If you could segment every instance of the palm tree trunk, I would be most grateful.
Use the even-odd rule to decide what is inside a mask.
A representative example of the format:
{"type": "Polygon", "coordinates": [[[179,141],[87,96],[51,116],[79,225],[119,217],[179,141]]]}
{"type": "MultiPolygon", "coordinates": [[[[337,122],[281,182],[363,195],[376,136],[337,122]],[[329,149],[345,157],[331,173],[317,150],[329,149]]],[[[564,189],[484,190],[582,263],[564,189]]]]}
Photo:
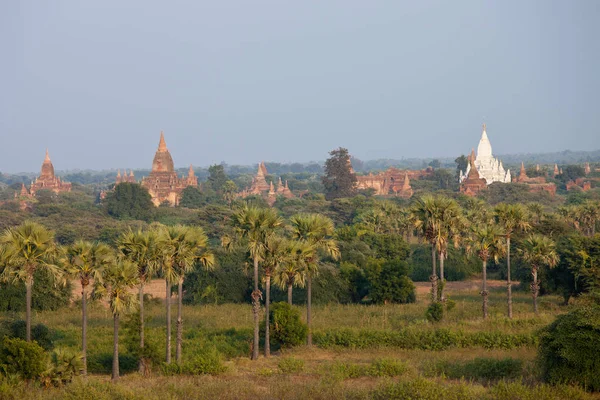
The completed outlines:
{"type": "Polygon", "coordinates": [[[171,361],[171,313],[171,300],[170,302],[171,294],[171,288],[170,283],[166,279],[166,293],[165,297],[166,311],[166,362],[168,365],[171,361]]]}
{"type": "Polygon", "coordinates": [[[537,267],[533,266],[532,269],[533,280],[531,288],[532,292],[534,311],[534,312],[537,316],[538,312],[538,308],[537,299],[539,291],[539,286],[537,278],[538,272],[537,274],[537,267]]]}
{"type": "Polygon", "coordinates": [[[115,382],[119,379],[119,356],[118,341],[119,319],[119,315],[114,313],[113,318],[114,327],[113,336],[113,354],[112,377],[112,381],[115,382]]]}
{"type": "Polygon", "coordinates": [[[142,281],[139,286],[139,290],[140,324],[139,328],[140,344],[140,358],[138,367],[140,374],[145,375],[146,371],[145,368],[144,345],[145,347],[144,338],[144,323],[145,325],[144,316],[144,282],[142,281]]]}
{"type": "Polygon", "coordinates": [[[253,313],[254,325],[253,345],[252,350],[252,360],[257,360],[259,355],[259,321],[260,301],[261,293],[258,287],[258,258],[254,256],[254,290],[252,294],[253,313]]]}
{"type": "Polygon", "coordinates": [[[311,308],[312,286],[312,278],[310,274],[308,274],[307,279],[307,324],[308,328],[307,343],[308,346],[312,346],[312,333],[311,312],[311,308]]]}
{"type": "Polygon", "coordinates": [[[25,284],[26,288],[26,341],[29,342],[31,341],[31,313],[32,297],[32,293],[33,277],[28,277],[25,284]]]}
{"type": "Polygon", "coordinates": [[[289,305],[292,305],[292,296],[293,286],[292,284],[288,284],[287,291],[287,300],[289,305]]]}
{"type": "Polygon", "coordinates": [[[511,244],[510,237],[507,237],[507,297],[508,313],[508,317],[512,319],[513,318],[512,301],[512,292],[511,273],[511,269],[510,252],[511,244]]]}
{"type": "Polygon", "coordinates": [[[87,300],[86,285],[82,283],[82,357],[83,369],[82,373],[84,376],[87,375],[87,300]]]}
{"type": "Polygon", "coordinates": [[[270,303],[270,282],[271,278],[270,274],[266,276],[266,286],[265,309],[265,347],[264,351],[265,357],[270,357],[270,325],[269,327],[270,321],[269,309],[270,303]]]}
{"type": "Polygon", "coordinates": [[[483,304],[482,308],[483,312],[483,318],[487,320],[488,314],[488,299],[487,282],[487,278],[486,274],[487,270],[487,264],[486,260],[483,260],[483,265],[482,269],[483,274],[482,285],[483,285],[481,294],[483,298],[483,304]]]}
{"type": "Polygon", "coordinates": [[[435,245],[432,244],[432,275],[430,276],[430,280],[432,284],[431,295],[432,302],[435,302],[437,298],[437,283],[436,260],[436,252],[435,245]]]}
{"type": "Polygon", "coordinates": [[[183,328],[182,313],[182,300],[183,290],[182,288],[183,280],[184,279],[180,278],[178,284],[178,310],[177,321],[176,356],[176,362],[181,365],[182,339],[183,328]]]}
{"type": "Polygon", "coordinates": [[[440,294],[439,299],[440,301],[444,301],[444,268],[445,252],[440,252],[439,256],[440,274],[440,286],[439,290],[440,294]]]}

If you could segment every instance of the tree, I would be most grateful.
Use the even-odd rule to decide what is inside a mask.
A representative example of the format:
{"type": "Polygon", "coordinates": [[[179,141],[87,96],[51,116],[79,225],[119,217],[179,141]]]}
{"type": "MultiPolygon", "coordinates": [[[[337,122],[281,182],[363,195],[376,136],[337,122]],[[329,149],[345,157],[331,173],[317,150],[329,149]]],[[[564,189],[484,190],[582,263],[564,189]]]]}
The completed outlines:
{"type": "Polygon", "coordinates": [[[110,247],[103,244],[93,243],[80,240],[69,247],[65,250],[65,269],[68,275],[80,280],[81,287],[82,327],[82,351],[83,375],[87,375],[87,289],[92,281],[96,282],[102,280],[102,272],[105,267],[114,263],[114,254],[110,247]]]}
{"type": "Polygon", "coordinates": [[[147,189],[136,183],[121,183],[116,185],[113,191],[108,193],[106,200],[106,206],[108,214],[119,219],[130,219],[149,220],[151,216],[154,206],[152,202],[151,197],[147,189]]]}
{"type": "Polygon", "coordinates": [[[519,251],[524,262],[530,264],[533,280],[531,287],[535,315],[538,314],[538,308],[537,299],[539,292],[539,286],[538,275],[539,269],[545,266],[548,266],[552,268],[557,265],[559,258],[556,250],[554,241],[547,237],[537,234],[532,234],[522,244],[522,246],[519,251]]]}
{"type": "Polygon", "coordinates": [[[228,180],[228,178],[224,170],[224,166],[215,164],[216,165],[212,165],[208,168],[209,176],[207,182],[211,189],[220,194],[224,186],[228,180]]]}
{"type": "Polygon", "coordinates": [[[139,301],[139,313],[140,319],[139,328],[141,356],[139,362],[139,369],[140,373],[145,374],[146,370],[146,363],[143,350],[145,346],[144,330],[145,326],[144,311],[144,287],[148,279],[152,279],[158,270],[160,263],[160,248],[158,240],[158,232],[155,230],[144,231],[140,230],[134,231],[130,229],[121,235],[117,242],[118,249],[126,259],[136,266],[139,283],[138,289],[139,301]]]}
{"type": "Polygon", "coordinates": [[[283,289],[287,289],[287,301],[291,306],[293,302],[293,286],[304,287],[305,285],[305,278],[306,264],[311,260],[314,255],[314,252],[311,246],[303,242],[297,241],[288,241],[288,248],[287,250],[289,255],[285,261],[279,265],[275,272],[275,283],[283,289]]]}
{"type": "Polygon", "coordinates": [[[440,168],[441,166],[441,162],[437,159],[433,159],[432,161],[428,163],[428,166],[434,168],[440,168]]]}
{"type": "Polygon", "coordinates": [[[330,200],[343,197],[350,197],[356,194],[356,185],[357,179],[355,173],[353,172],[349,154],[347,149],[341,147],[329,153],[331,157],[325,162],[325,174],[322,179],[325,191],[326,199],[330,200]]]}
{"type": "Polygon", "coordinates": [[[307,286],[307,316],[308,334],[307,341],[309,346],[312,346],[311,310],[312,284],[312,279],[318,272],[320,258],[319,251],[323,251],[333,258],[338,259],[340,255],[339,249],[335,240],[331,237],[334,232],[334,225],[331,219],[322,215],[316,214],[299,214],[291,217],[292,234],[293,238],[302,242],[310,246],[313,252],[313,257],[307,260],[305,273],[307,286]]]}
{"type": "Polygon", "coordinates": [[[58,278],[62,273],[54,263],[57,254],[53,233],[40,224],[31,221],[27,221],[16,227],[7,229],[0,238],[0,242],[5,248],[5,261],[7,265],[3,273],[5,279],[15,282],[24,282],[26,289],[26,340],[31,342],[31,310],[32,288],[34,281],[34,273],[40,268],[46,270],[53,277],[58,278]]]}
{"type": "Polygon", "coordinates": [[[227,203],[230,207],[235,199],[238,188],[236,184],[232,181],[231,180],[227,180],[223,186],[222,188],[222,192],[223,198],[227,203]]]}
{"type": "Polygon", "coordinates": [[[280,265],[286,262],[287,258],[289,257],[287,241],[283,238],[275,235],[271,235],[266,240],[264,248],[263,261],[262,263],[265,276],[265,343],[265,357],[270,357],[270,333],[269,328],[270,324],[269,320],[270,296],[271,278],[280,265]]]}
{"type": "Polygon", "coordinates": [[[500,203],[495,208],[494,212],[496,223],[503,228],[505,234],[506,242],[507,277],[507,295],[508,317],[513,318],[512,305],[512,294],[511,271],[511,237],[516,232],[529,230],[531,226],[528,221],[527,213],[523,205],[519,204],[510,204],[500,203]]]}
{"type": "Polygon", "coordinates": [[[221,243],[226,247],[230,247],[234,244],[240,244],[244,246],[253,262],[254,270],[253,276],[254,288],[252,295],[254,326],[254,333],[252,353],[252,360],[258,359],[259,347],[259,321],[260,301],[262,297],[262,293],[259,289],[258,283],[259,279],[259,263],[263,261],[263,257],[266,244],[269,237],[274,234],[276,229],[282,225],[282,220],[277,214],[275,210],[245,205],[245,206],[235,212],[232,216],[231,223],[234,230],[235,237],[224,236],[221,243]]]}
{"type": "Polygon", "coordinates": [[[454,162],[456,163],[456,177],[457,181],[460,176],[461,172],[465,174],[468,164],[468,158],[464,155],[460,155],[462,156],[457,157],[454,162]]]}
{"type": "Polygon", "coordinates": [[[193,209],[201,208],[203,206],[207,203],[207,198],[197,187],[189,186],[183,190],[181,195],[181,199],[178,206],[193,209]]]}
{"type": "Polygon", "coordinates": [[[112,381],[115,382],[119,379],[119,338],[118,336],[120,315],[134,311],[136,304],[136,300],[135,296],[130,290],[139,284],[137,269],[133,264],[126,260],[117,258],[114,262],[103,269],[102,279],[95,282],[94,295],[97,298],[107,298],[110,309],[113,315],[113,352],[112,375],[112,381]]]}
{"type": "Polygon", "coordinates": [[[487,280],[487,263],[491,258],[496,264],[505,251],[505,247],[503,241],[504,233],[495,225],[474,226],[468,241],[467,246],[468,252],[476,254],[482,262],[482,289],[481,293],[483,300],[483,318],[487,320],[488,314],[488,301],[487,280]]]}

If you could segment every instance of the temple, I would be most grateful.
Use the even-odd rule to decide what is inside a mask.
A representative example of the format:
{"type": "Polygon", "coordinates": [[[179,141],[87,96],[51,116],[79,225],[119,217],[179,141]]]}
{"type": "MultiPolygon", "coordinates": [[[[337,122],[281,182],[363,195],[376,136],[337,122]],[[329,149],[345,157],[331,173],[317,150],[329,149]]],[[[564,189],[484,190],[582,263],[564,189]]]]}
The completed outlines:
{"type": "Polygon", "coordinates": [[[410,179],[417,179],[422,177],[431,175],[433,171],[432,167],[425,170],[410,171],[408,170],[401,170],[391,167],[385,171],[375,175],[371,173],[361,176],[357,176],[357,189],[362,190],[374,189],[374,195],[382,196],[386,196],[390,195],[405,198],[410,198],[413,194],[413,190],[410,184],[410,179]]]}
{"type": "Polygon", "coordinates": [[[473,149],[469,157],[468,156],[469,164],[467,169],[468,175],[461,180],[460,188],[460,192],[468,196],[475,196],[481,191],[487,189],[487,183],[485,179],[481,177],[477,169],[475,162],[476,157],[473,149]]]}
{"type": "MultiPolygon", "coordinates": [[[[510,170],[505,170],[501,161],[493,157],[491,144],[486,133],[486,126],[484,123],[482,129],[482,135],[477,150],[477,154],[474,163],[478,171],[479,176],[483,178],[488,185],[494,182],[511,183],[511,177],[510,170]]],[[[460,182],[461,182],[468,177],[472,163],[469,163],[465,172],[461,171],[460,182]]]]}
{"type": "Polygon", "coordinates": [[[263,162],[259,163],[257,173],[252,179],[250,187],[237,194],[237,198],[245,198],[249,196],[260,196],[264,198],[267,203],[271,206],[274,204],[278,196],[281,196],[287,199],[295,198],[295,195],[289,190],[287,179],[284,184],[280,176],[279,178],[277,188],[275,188],[274,182],[267,183],[266,178],[268,174],[265,164],[263,162]]]}
{"type": "MultiPolygon", "coordinates": [[[[520,171],[518,176],[513,178],[513,182],[517,183],[526,184],[530,192],[546,192],[553,196],[556,194],[556,185],[553,183],[548,183],[545,177],[541,176],[535,177],[528,177],[526,171],[525,167],[522,161],[520,171]]],[[[540,165],[536,166],[536,170],[539,171],[539,166],[540,165]]]]}
{"type": "Polygon", "coordinates": [[[49,190],[55,193],[66,192],[70,192],[72,187],[71,182],[63,182],[59,177],[55,176],[54,168],[49,156],[48,150],[46,150],[46,154],[41,169],[40,176],[35,179],[31,184],[29,191],[28,192],[24,184],[21,188],[21,196],[35,196],[35,193],[40,190],[49,190]]]}
{"type": "Polygon", "coordinates": [[[162,203],[167,202],[172,206],[178,205],[184,189],[190,186],[194,187],[198,186],[197,178],[191,165],[190,165],[188,177],[183,176],[180,179],[175,171],[173,160],[169,151],[167,148],[163,132],[161,131],[160,139],[158,149],[154,157],[150,174],[141,180],[141,185],[148,190],[152,198],[152,202],[157,206],[161,205],[162,203]]]}
{"type": "Polygon", "coordinates": [[[135,177],[133,171],[132,169],[129,174],[128,174],[125,169],[123,174],[122,176],[120,170],[119,169],[117,175],[116,179],[115,184],[124,183],[136,183],[135,177]]]}

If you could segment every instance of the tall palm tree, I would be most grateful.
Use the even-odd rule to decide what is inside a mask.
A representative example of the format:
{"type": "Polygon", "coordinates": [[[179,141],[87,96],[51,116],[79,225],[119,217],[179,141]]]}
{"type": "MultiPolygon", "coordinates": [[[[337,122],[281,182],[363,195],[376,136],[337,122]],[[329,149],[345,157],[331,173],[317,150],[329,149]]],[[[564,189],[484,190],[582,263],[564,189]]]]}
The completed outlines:
{"type": "Polygon", "coordinates": [[[160,248],[158,238],[158,232],[155,228],[145,231],[140,230],[134,231],[130,229],[120,236],[117,243],[118,248],[124,257],[136,266],[139,280],[138,292],[139,300],[139,314],[140,322],[139,326],[140,346],[140,351],[139,369],[140,373],[145,374],[146,370],[146,362],[143,351],[145,344],[144,330],[145,326],[144,311],[144,287],[147,281],[155,275],[160,265],[160,248]]]}
{"type": "Polygon", "coordinates": [[[488,316],[488,301],[487,280],[487,263],[491,258],[496,264],[505,251],[505,247],[503,241],[504,233],[500,228],[495,225],[485,225],[483,226],[475,226],[467,242],[467,251],[476,254],[482,262],[482,289],[481,293],[483,300],[482,312],[485,320],[488,316]]]}
{"type": "Polygon", "coordinates": [[[430,277],[430,280],[432,284],[431,295],[431,301],[435,302],[437,298],[437,294],[438,290],[437,285],[438,278],[436,268],[436,248],[435,239],[439,230],[438,214],[435,205],[435,196],[427,195],[418,199],[413,205],[411,209],[413,216],[413,220],[414,226],[420,235],[431,245],[432,265],[432,273],[430,277]]]}
{"type": "Polygon", "coordinates": [[[134,310],[137,303],[135,295],[130,290],[139,284],[139,279],[136,266],[124,259],[117,259],[103,270],[102,279],[95,282],[94,297],[99,298],[107,298],[113,317],[113,352],[112,381],[115,382],[119,379],[119,340],[118,336],[120,316],[134,310]]]}
{"type": "Polygon", "coordinates": [[[539,224],[543,218],[544,214],[544,207],[541,203],[537,202],[531,202],[526,205],[528,212],[535,218],[532,218],[534,223],[539,224]]]}
{"type": "Polygon", "coordinates": [[[521,256],[524,262],[530,264],[532,273],[533,281],[531,285],[531,289],[532,293],[534,310],[535,314],[538,314],[538,308],[537,299],[539,292],[539,285],[538,274],[539,268],[546,266],[553,267],[557,265],[559,258],[554,241],[544,235],[534,234],[528,237],[522,244],[522,246],[519,250],[521,256]]]}
{"type": "Polygon", "coordinates": [[[514,233],[520,231],[526,231],[531,228],[525,207],[520,204],[510,204],[500,203],[495,207],[494,214],[497,225],[498,223],[503,229],[505,234],[506,242],[507,277],[507,295],[508,317],[513,318],[512,301],[511,265],[511,238],[514,233]]]}
{"type": "Polygon", "coordinates": [[[266,239],[262,264],[265,277],[265,347],[264,351],[265,357],[270,357],[270,314],[270,298],[271,278],[280,265],[285,263],[289,256],[287,240],[274,234],[266,239]]]}
{"type": "Polygon", "coordinates": [[[313,258],[314,252],[311,246],[298,240],[288,241],[288,256],[284,263],[280,264],[276,270],[274,277],[275,283],[283,289],[287,289],[287,298],[288,304],[292,305],[293,293],[293,286],[304,287],[306,281],[305,276],[306,266],[309,261],[313,258]]]}
{"type": "Polygon", "coordinates": [[[114,254],[111,248],[103,244],[93,243],[80,240],[65,249],[65,269],[68,275],[79,280],[81,285],[82,313],[82,353],[83,375],[87,375],[87,298],[88,296],[87,289],[92,281],[97,282],[101,281],[103,269],[108,266],[114,264],[114,254]]]}
{"type": "Polygon", "coordinates": [[[266,243],[269,237],[275,233],[276,229],[282,225],[283,221],[277,214],[275,210],[261,208],[245,205],[234,213],[231,219],[231,223],[234,229],[234,237],[223,236],[222,243],[225,247],[229,247],[236,243],[244,246],[248,252],[253,262],[254,270],[253,278],[254,282],[254,288],[252,295],[254,326],[254,332],[252,354],[252,360],[258,359],[259,349],[259,321],[260,301],[262,297],[262,293],[259,289],[259,263],[263,261],[264,252],[266,243]]]}
{"type": "Polygon", "coordinates": [[[436,249],[439,255],[440,277],[439,301],[445,301],[444,292],[445,283],[444,270],[444,264],[447,257],[448,246],[450,242],[453,242],[454,246],[458,246],[463,228],[466,224],[462,216],[460,207],[455,200],[441,196],[436,198],[436,204],[439,223],[437,233],[434,240],[436,249]]]}
{"type": "Polygon", "coordinates": [[[54,234],[43,226],[30,220],[16,227],[7,229],[0,238],[0,243],[5,247],[7,267],[4,273],[5,279],[17,282],[24,282],[26,289],[26,340],[31,342],[31,314],[32,292],[35,272],[41,268],[49,272],[52,277],[57,278],[61,276],[61,272],[55,263],[57,251],[54,241],[54,234]]]}
{"type": "Polygon", "coordinates": [[[307,342],[310,347],[312,343],[311,312],[312,283],[312,279],[318,272],[318,268],[320,259],[319,255],[319,251],[323,251],[333,258],[338,260],[340,253],[336,242],[332,237],[334,230],[334,225],[331,219],[322,215],[316,214],[298,214],[291,218],[292,235],[294,239],[298,240],[307,244],[312,248],[313,254],[312,258],[308,259],[306,266],[307,302],[307,317],[308,333],[307,342]]]}

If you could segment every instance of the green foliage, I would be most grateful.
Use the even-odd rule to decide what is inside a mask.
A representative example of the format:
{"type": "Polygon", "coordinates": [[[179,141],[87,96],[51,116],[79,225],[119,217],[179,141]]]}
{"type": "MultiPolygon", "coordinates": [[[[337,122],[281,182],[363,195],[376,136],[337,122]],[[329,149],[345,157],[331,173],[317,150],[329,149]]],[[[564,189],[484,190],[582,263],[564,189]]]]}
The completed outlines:
{"type": "MultiPolygon", "coordinates": [[[[32,340],[36,341],[42,348],[46,350],[50,350],[54,347],[53,342],[51,337],[51,333],[47,326],[42,324],[38,324],[33,326],[31,332],[32,340]]],[[[18,338],[24,340],[26,339],[26,321],[22,320],[18,320],[11,323],[9,327],[10,337],[14,338],[18,338]]]]}
{"type": "Polygon", "coordinates": [[[407,275],[409,267],[406,262],[398,260],[391,260],[391,261],[383,263],[374,270],[368,271],[370,287],[369,295],[373,303],[379,304],[386,303],[398,303],[402,304],[409,303],[414,303],[416,299],[415,287],[412,281],[407,275]]]}
{"type": "Polygon", "coordinates": [[[550,383],[575,383],[593,391],[600,391],[600,357],[598,357],[598,349],[600,349],[600,305],[590,304],[576,309],[566,314],[560,316],[549,326],[543,332],[540,339],[539,354],[539,360],[544,378],[550,383]]]}
{"type": "Polygon", "coordinates": [[[67,349],[57,349],[51,353],[49,368],[44,373],[41,380],[45,387],[49,387],[50,386],[59,387],[72,382],[73,378],[79,374],[83,367],[83,363],[81,354],[75,351],[67,349]]]}
{"type": "Polygon", "coordinates": [[[278,362],[278,367],[282,373],[301,373],[304,369],[304,360],[292,357],[281,358],[278,362]]]}
{"type": "Polygon", "coordinates": [[[34,342],[30,342],[17,338],[11,338],[5,337],[0,348],[0,368],[10,374],[18,374],[24,379],[37,379],[47,370],[48,357],[43,348],[34,342]]]}
{"type": "Polygon", "coordinates": [[[221,354],[214,347],[206,349],[201,352],[196,354],[194,358],[181,364],[162,364],[162,372],[166,375],[177,375],[181,374],[188,375],[218,375],[226,371],[227,367],[223,363],[221,354]]]}
{"type": "MultiPolygon", "coordinates": [[[[34,284],[32,288],[32,309],[41,311],[50,310],[55,310],[68,305],[71,297],[71,284],[62,285],[56,286],[54,280],[48,271],[41,269],[34,273],[34,284]]],[[[26,303],[25,292],[25,286],[23,282],[13,283],[4,283],[0,282],[0,311],[24,311],[26,303]]]]}
{"type": "Polygon", "coordinates": [[[485,383],[498,380],[507,379],[513,380],[518,378],[522,375],[523,369],[523,360],[511,358],[510,357],[502,359],[479,357],[466,362],[445,360],[435,361],[426,366],[426,373],[434,375],[443,375],[448,378],[453,379],[464,379],[481,381],[485,383]]]}
{"type": "Polygon", "coordinates": [[[212,165],[208,168],[209,176],[205,186],[220,194],[222,192],[223,188],[228,180],[228,178],[225,173],[223,165],[218,165],[214,164],[216,165],[212,165]]]}
{"type": "Polygon", "coordinates": [[[421,378],[418,378],[394,383],[390,383],[382,385],[373,392],[372,399],[377,400],[397,399],[416,400],[478,400],[482,398],[481,394],[475,391],[465,384],[447,386],[440,383],[434,382],[421,378]]]}
{"type": "Polygon", "coordinates": [[[341,147],[329,153],[331,157],[325,162],[325,174],[322,179],[325,192],[326,199],[330,200],[338,198],[353,196],[356,192],[356,176],[352,171],[350,157],[347,149],[341,147]]]}
{"type": "Polygon", "coordinates": [[[195,187],[189,186],[182,191],[181,199],[178,206],[187,208],[196,209],[200,208],[208,204],[211,200],[215,200],[210,195],[210,193],[208,194],[199,190],[199,189],[195,187]]]}
{"type": "Polygon", "coordinates": [[[428,307],[426,311],[425,315],[428,321],[433,322],[439,322],[443,319],[444,315],[444,308],[442,303],[440,302],[432,302],[428,307]]]}
{"type": "MultiPolygon", "coordinates": [[[[140,330],[141,324],[139,310],[137,312],[130,314],[122,325],[125,332],[122,342],[127,350],[128,355],[138,360],[143,359],[146,363],[151,362],[152,364],[159,365],[163,360],[163,355],[159,345],[159,338],[154,335],[145,334],[144,339],[144,349],[140,348],[140,330]]],[[[151,317],[145,317],[145,326],[149,326],[152,319],[151,317]]]]}
{"type": "Polygon", "coordinates": [[[308,330],[307,326],[301,320],[299,311],[288,304],[283,302],[271,304],[270,315],[270,323],[271,339],[283,347],[289,347],[301,345],[306,341],[308,330]]]}
{"type": "Polygon", "coordinates": [[[148,190],[144,188],[140,185],[135,183],[121,183],[116,185],[113,191],[108,193],[105,202],[107,211],[110,216],[120,219],[135,219],[147,221],[151,219],[154,207],[148,190]]]}

